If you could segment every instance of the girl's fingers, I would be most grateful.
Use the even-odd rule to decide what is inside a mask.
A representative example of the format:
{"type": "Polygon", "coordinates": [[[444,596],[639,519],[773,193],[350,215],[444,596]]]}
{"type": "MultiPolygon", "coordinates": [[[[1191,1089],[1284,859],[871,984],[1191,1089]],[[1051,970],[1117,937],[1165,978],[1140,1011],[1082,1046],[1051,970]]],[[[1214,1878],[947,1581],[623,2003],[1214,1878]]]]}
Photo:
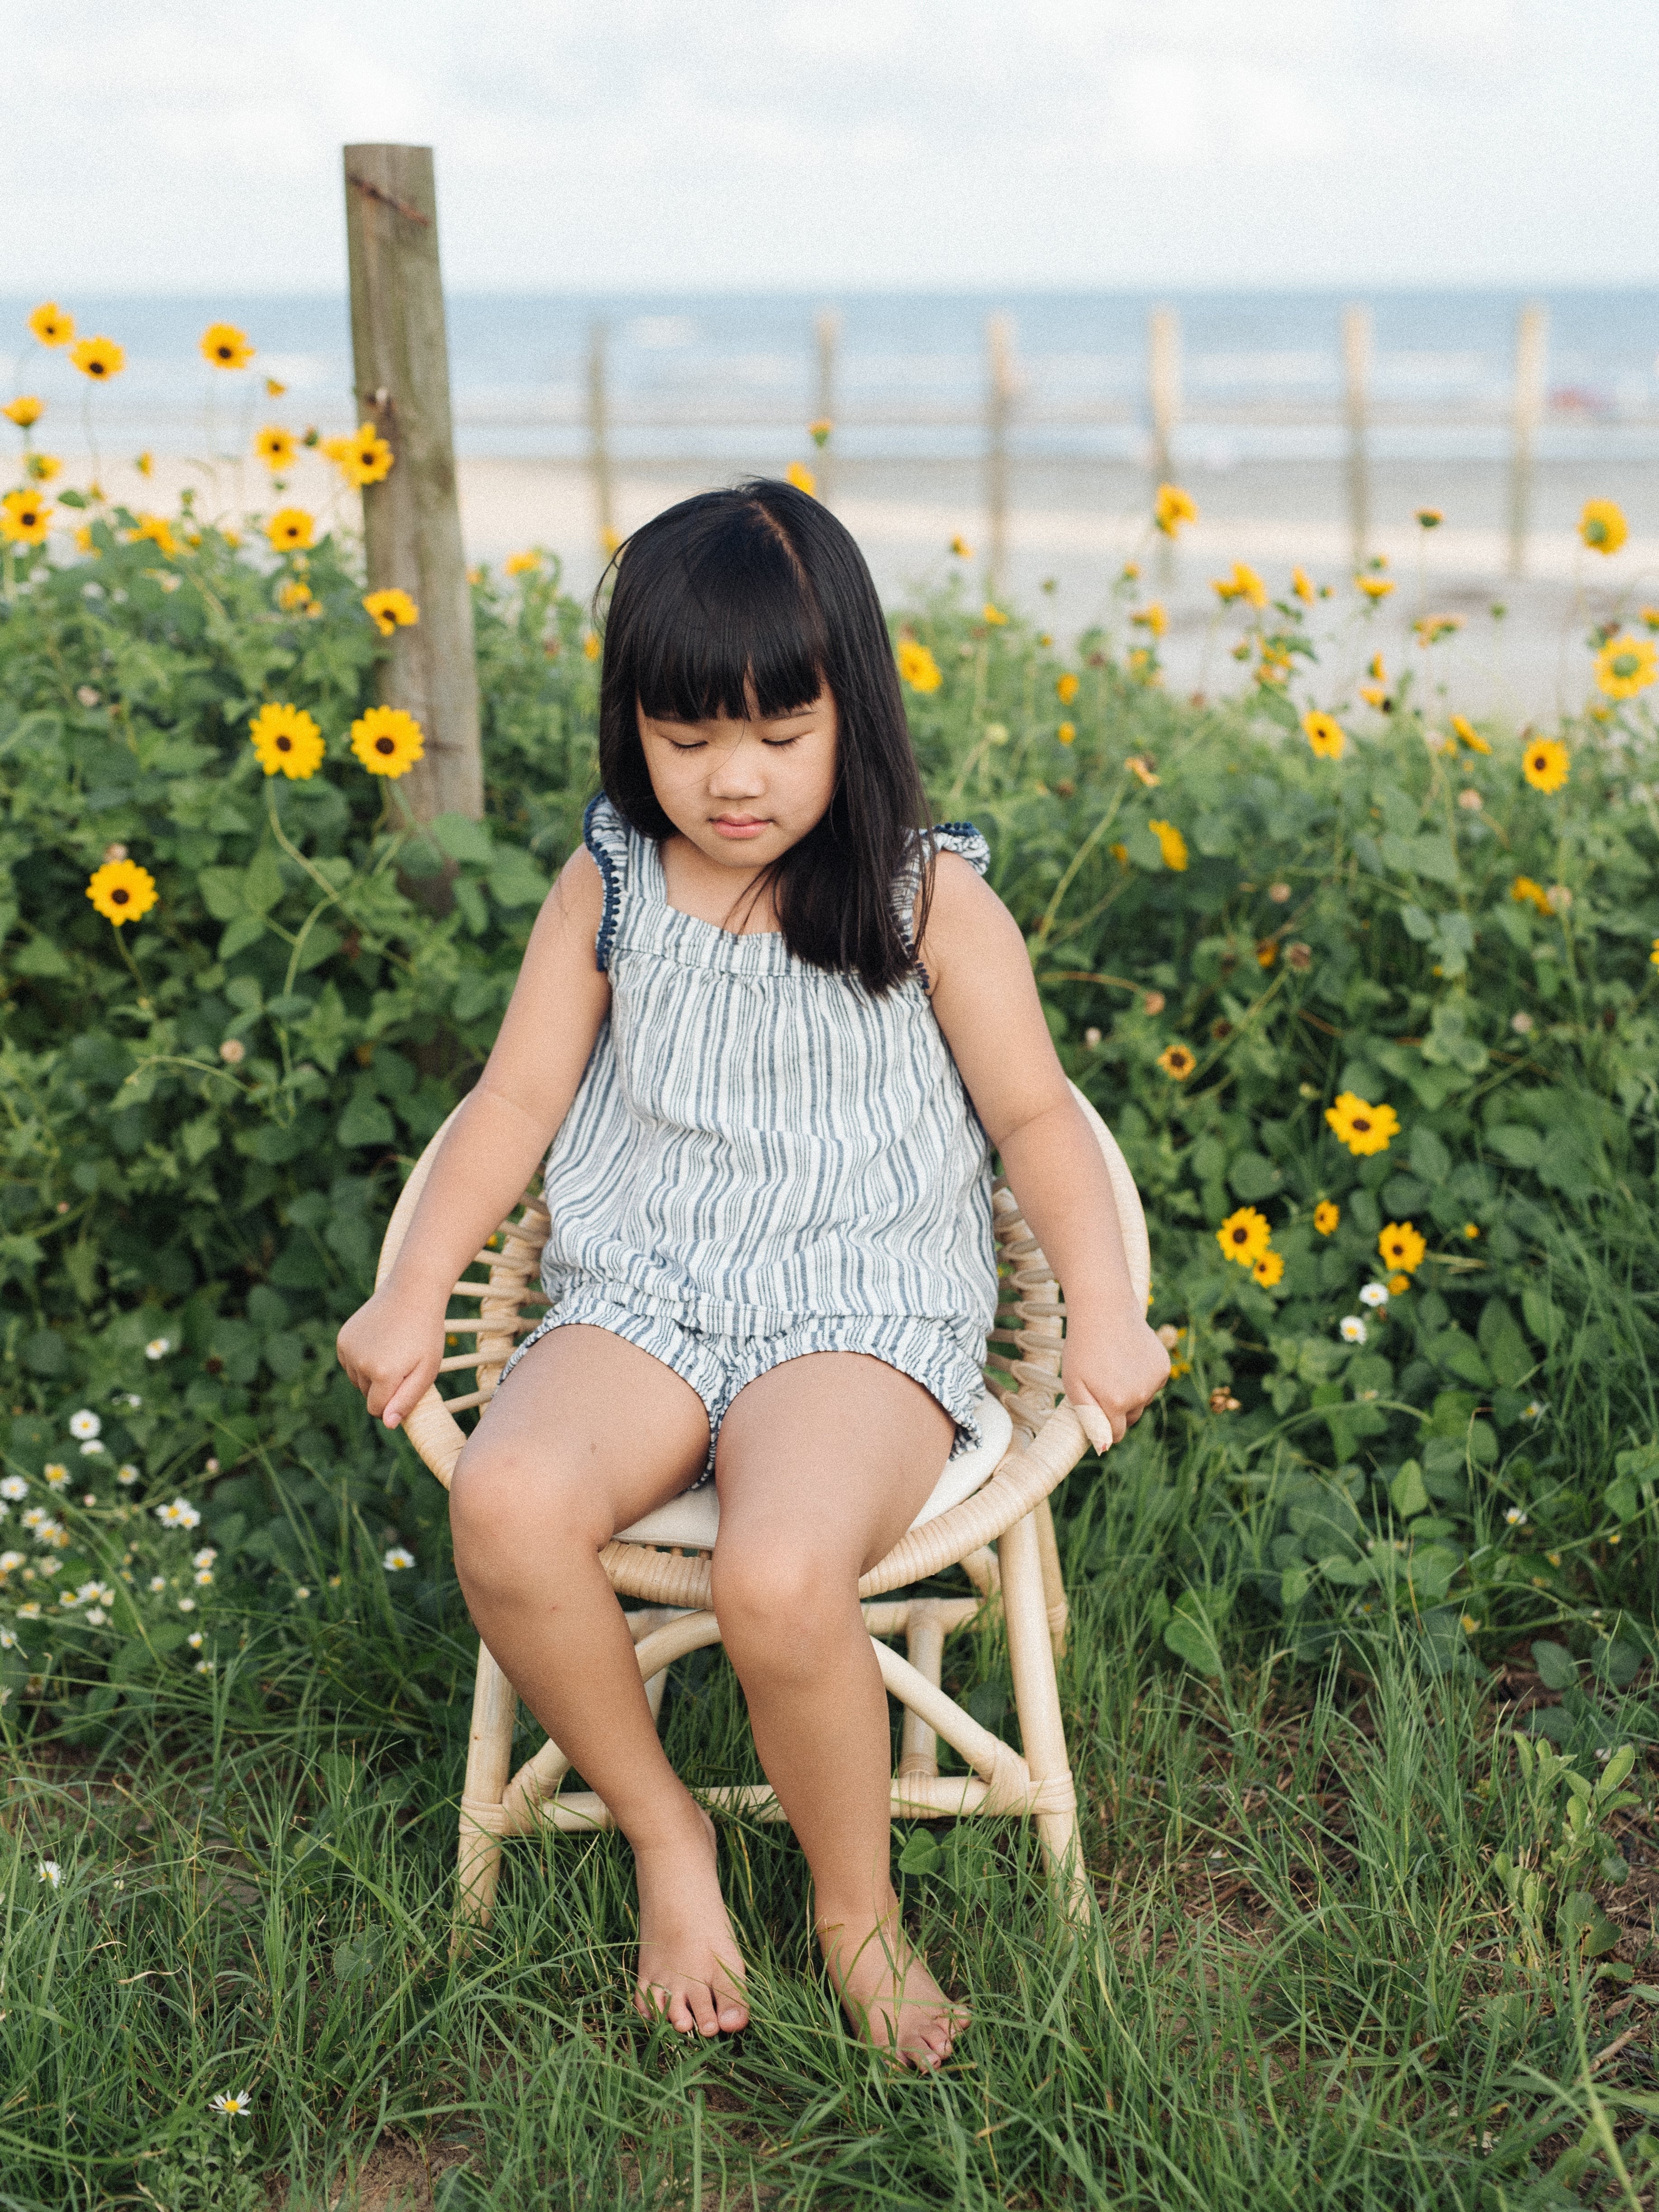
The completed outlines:
{"type": "Polygon", "coordinates": [[[385,1404],[381,1417],[387,1430],[396,1429],[424,1394],[426,1384],[421,1369],[410,1371],[397,1386],[385,1404]]]}
{"type": "Polygon", "coordinates": [[[1121,1425],[1115,1425],[1086,1393],[1080,1396],[1068,1396],[1067,1401],[1077,1416],[1091,1446],[1097,1453],[1108,1450],[1115,1442],[1121,1440],[1123,1432],[1121,1425]]]}

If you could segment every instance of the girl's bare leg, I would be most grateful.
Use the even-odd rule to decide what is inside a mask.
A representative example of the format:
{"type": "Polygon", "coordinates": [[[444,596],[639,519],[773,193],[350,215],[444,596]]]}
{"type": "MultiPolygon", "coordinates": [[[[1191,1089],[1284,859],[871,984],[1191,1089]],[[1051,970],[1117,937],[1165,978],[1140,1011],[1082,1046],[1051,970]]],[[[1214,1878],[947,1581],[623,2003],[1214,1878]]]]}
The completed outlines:
{"type": "Polygon", "coordinates": [[[965,2021],[903,1939],[890,1872],[890,1748],[886,1694],[858,1605],[857,1579],[903,1534],[939,1477],[955,1433],[950,1416],[921,1386],[872,1356],[824,1352],[787,1361],[740,1391],[721,1425],[716,1461],[722,1516],[713,1567],[714,1600],[725,1644],[745,1692],[759,1757],[811,1868],[820,1944],[853,2023],[872,2041],[925,2068],[941,2064],[965,2021]]]}
{"type": "Polygon", "coordinates": [[[556,1329],[529,1351],[495,1398],[462,1455],[451,1492],[456,1563],[471,1614],[489,1649],[532,1711],[610,1808],[635,1853],[641,1930],[636,2006],[647,2016],[660,2010],[678,2029],[710,2034],[746,2025],[741,1962],[719,1886],[713,1826],[672,1770],[655,1730],[623,1611],[596,1555],[615,1533],[684,1490],[708,1455],[708,1422],[701,1400],[689,1384],[648,1353],[599,1328],[573,1324],[556,1329]]]}

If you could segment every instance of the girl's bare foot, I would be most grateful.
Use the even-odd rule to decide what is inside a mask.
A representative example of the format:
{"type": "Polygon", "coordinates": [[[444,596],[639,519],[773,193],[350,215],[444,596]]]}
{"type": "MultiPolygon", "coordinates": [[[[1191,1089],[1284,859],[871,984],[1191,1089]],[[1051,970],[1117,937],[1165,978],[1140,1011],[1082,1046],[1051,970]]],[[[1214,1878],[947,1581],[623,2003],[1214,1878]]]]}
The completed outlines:
{"type": "Polygon", "coordinates": [[[641,1936],[635,2008],[647,2021],[660,2016],[683,2033],[707,2034],[739,2030],[747,2025],[750,2014],[742,1994],[745,1973],[719,1884],[714,1826],[702,1808],[696,1808],[697,1825],[677,1840],[635,1850],[641,1936]]]}
{"type": "Polygon", "coordinates": [[[954,2039],[969,2023],[967,2010],[948,2000],[904,1936],[895,1904],[884,1917],[818,1922],[817,1930],[825,1961],[854,2027],[867,2041],[922,2070],[934,2070],[951,2056],[954,2039]]]}

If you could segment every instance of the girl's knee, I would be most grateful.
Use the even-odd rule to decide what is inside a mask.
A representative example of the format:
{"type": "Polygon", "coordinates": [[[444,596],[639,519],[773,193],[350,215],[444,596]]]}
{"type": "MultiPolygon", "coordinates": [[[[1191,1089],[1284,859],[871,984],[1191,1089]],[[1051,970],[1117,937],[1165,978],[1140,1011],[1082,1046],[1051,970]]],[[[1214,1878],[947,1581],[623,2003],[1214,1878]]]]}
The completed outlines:
{"type": "Polygon", "coordinates": [[[612,1533],[596,1514],[592,1498],[561,1481],[543,1457],[532,1465],[517,1449],[475,1435],[464,1449],[449,1490],[451,1527],[457,1565],[465,1578],[507,1583],[532,1580],[544,1583],[563,1562],[586,1550],[595,1554],[612,1533]]]}
{"type": "Polygon", "coordinates": [[[806,1548],[789,1542],[731,1541],[723,1531],[712,1562],[711,1598],[726,1646],[739,1668],[793,1670],[813,1664],[823,1641],[845,1633],[848,1617],[856,1615],[856,1587],[838,1568],[806,1548]]]}

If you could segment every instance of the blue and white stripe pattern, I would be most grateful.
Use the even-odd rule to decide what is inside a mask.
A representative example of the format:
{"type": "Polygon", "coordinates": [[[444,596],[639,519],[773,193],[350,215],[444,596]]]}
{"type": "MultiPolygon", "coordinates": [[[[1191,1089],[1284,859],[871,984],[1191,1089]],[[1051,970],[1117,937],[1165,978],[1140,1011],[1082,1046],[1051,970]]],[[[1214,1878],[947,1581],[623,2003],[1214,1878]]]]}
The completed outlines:
{"type": "MultiPolygon", "coordinates": [[[[939,1400],[958,1425],[954,1452],[976,1445],[986,1334],[997,1304],[989,1146],[917,973],[878,999],[855,975],[830,974],[797,959],[780,933],[738,935],[669,906],[659,851],[600,795],[586,809],[583,835],[605,878],[605,911],[595,959],[611,976],[612,1004],[546,1165],[545,1188],[552,1223],[541,1279],[555,1304],[514,1360],[550,1328],[585,1320],[614,1330],[674,1367],[705,1399],[713,1438],[736,1390],[782,1360],[813,1350],[865,1351],[910,1375],[939,1400]]],[[[935,830],[934,842],[986,872],[989,848],[970,823],[935,830]]],[[[909,944],[921,853],[918,839],[893,894],[909,944]]]]}

